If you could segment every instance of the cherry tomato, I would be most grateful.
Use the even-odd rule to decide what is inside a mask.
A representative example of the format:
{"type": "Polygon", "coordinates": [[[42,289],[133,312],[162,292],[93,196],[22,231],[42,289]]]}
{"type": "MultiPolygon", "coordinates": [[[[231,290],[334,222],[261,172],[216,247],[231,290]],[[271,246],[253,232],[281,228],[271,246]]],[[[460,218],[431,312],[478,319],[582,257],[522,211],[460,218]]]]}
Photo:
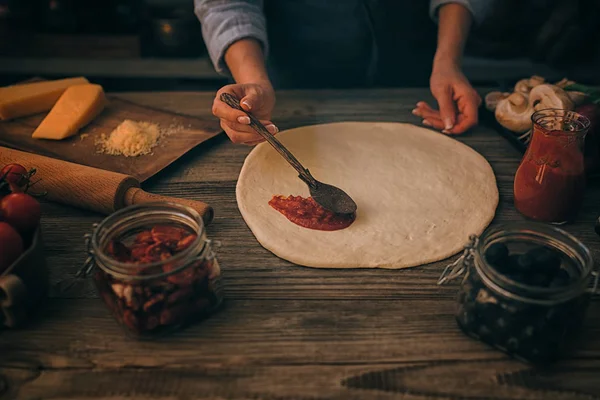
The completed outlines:
{"type": "Polygon", "coordinates": [[[27,184],[28,178],[28,171],[20,164],[13,163],[5,166],[0,172],[0,177],[4,177],[4,179],[10,184],[12,191],[18,191],[27,184]]]}
{"type": "Polygon", "coordinates": [[[19,234],[12,226],[5,222],[0,222],[0,274],[6,270],[23,252],[23,240],[19,234]]]}
{"type": "Polygon", "coordinates": [[[4,197],[0,202],[0,218],[14,227],[20,234],[29,234],[36,228],[39,223],[41,215],[41,207],[39,202],[31,196],[25,193],[13,193],[4,197]]]}

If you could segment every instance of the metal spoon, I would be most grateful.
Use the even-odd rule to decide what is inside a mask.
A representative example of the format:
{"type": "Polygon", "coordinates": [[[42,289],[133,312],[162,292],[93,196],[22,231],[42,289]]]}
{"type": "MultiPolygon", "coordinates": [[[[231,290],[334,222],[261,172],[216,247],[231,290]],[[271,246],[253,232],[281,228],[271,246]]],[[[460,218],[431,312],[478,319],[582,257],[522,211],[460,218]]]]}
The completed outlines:
{"type": "Polygon", "coordinates": [[[239,100],[232,95],[227,93],[222,93],[220,99],[231,107],[242,111],[247,114],[250,119],[250,126],[255,130],[273,146],[296,170],[299,174],[299,178],[307,184],[311,195],[315,201],[323,207],[335,213],[346,214],[350,214],[355,212],[357,208],[356,204],[349,195],[342,190],[334,186],[317,181],[310,173],[308,169],[304,168],[301,164],[286,147],[281,144],[264,126],[261,122],[252,115],[244,110],[240,105],[239,100]]]}

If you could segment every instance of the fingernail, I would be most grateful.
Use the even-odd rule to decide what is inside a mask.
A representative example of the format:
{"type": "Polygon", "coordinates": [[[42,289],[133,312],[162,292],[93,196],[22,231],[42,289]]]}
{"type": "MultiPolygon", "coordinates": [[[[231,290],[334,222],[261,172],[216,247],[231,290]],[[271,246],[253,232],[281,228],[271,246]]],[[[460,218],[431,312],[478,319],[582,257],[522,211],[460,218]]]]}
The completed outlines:
{"type": "Polygon", "coordinates": [[[274,124],[270,124],[266,126],[266,128],[271,134],[275,134],[280,131],[278,129],[274,124]]]}
{"type": "Polygon", "coordinates": [[[242,100],[241,104],[246,106],[249,109],[247,110],[251,110],[251,104],[246,100],[242,100]]]}
{"type": "Polygon", "coordinates": [[[242,124],[246,124],[246,125],[250,124],[250,118],[246,116],[241,116],[237,118],[238,123],[242,124]]]}
{"type": "Polygon", "coordinates": [[[442,133],[446,134],[450,134],[451,132],[449,130],[445,129],[441,131],[442,133]]]}
{"type": "Polygon", "coordinates": [[[412,111],[413,116],[414,115],[418,115],[418,108],[414,108],[412,111]]]}
{"type": "Polygon", "coordinates": [[[448,117],[444,119],[445,127],[446,130],[449,130],[453,128],[453,124],[450,118],[448,117]]]}
{"type": "Polygon", "coordinates": [[[424,119],[422,122],[422,124],[428,126],[432,126],[431,122],[427,121],[429,120],[424,119]]]}

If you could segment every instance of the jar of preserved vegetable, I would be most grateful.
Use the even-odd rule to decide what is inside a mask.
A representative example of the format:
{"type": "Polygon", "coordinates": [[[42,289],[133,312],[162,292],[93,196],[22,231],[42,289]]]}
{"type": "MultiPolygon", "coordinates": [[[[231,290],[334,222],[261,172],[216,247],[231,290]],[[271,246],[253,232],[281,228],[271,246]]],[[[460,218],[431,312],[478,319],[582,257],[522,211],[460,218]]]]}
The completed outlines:
{"type": "Polygon", "coordinates": [[[535,220],[559,225],[575,220],[583,200],[586,184],[584,153],[585,138],[590,126],[589,118],[572,111],[557,109],[545,109],[535,112],[532,116],[533,123],[531,140],[515,175],[514,184],[514,203],[517,210],[526,217],[535,220]]]}
{"type": "Polygon", "coordinates": [[[132,335],[139,338],[165,334],[208,316],[221,304],[223,298],[220,268],[213,249],[213,244],[207,237],[201,216],[191,208],[174,203],[160,202],[130,206],[114,213],[95,226],[93,233],[85,236],[89,256],[80,274],[91,274],[99,294],[117,321],[132,335]]]}
{"type": "Polygon", "coordinates": [[[518,222],[487,229],[480,237],[473,236],[462,257],[445,269],[438,283],[442,284],[464,274],[457,297],[456,321],[464,333],[524,361],[535,363],[547,363],[555,360],[571,347],[575,335],[580,331],[591,296],[595,291],[598,283],[598,272],[593,270],[593,262],[590,250],[576,238],[563,230],[546,224],[518,222]]]}

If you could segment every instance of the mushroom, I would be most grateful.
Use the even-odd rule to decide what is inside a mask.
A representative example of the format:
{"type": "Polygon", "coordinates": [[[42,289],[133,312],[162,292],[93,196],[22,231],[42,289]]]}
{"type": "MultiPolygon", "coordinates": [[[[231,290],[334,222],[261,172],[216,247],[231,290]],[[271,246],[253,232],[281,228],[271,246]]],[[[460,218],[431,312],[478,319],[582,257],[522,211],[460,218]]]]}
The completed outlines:
{"type": "Polygon", "coordinates": [[[494,92],[489,92],[485,97],[485,103],[486,107],[489,111],[494,112],[499,101],[506,98],[511,94],[508,92],[492,91],[494,92]]]}
{"type": "Polygon", "coordinates": [[[517,82],[513,91],[522,93],[528,95],[533,88],[544,83],[545,79],[542,77],[534,75],[529,78],[523,79],[517,82]]]}
{"type": "Polygon", "coordinates": [[[563,78],[563,79],[555,83],[555,86],[557,86],[562,89],[572,84],[573,84],[577,83],[573,81],[566,78],[563,78]]]}
{"type": "Polygon", "coordinates": [[[515,92],[506,98],[499,101],[495,110],[495,116],[498,122],[504,127],[516,133],[523,133],[528,131],[531,127],[531,117],[535,111],[550,108],[556,108],[569,110],[573,110],[574,104],[566,92],[557,86],[550,84],[541,84],[536,86],[529,92],[529,96],[521,92],[515,92]]]}
{"type": "Polygon", "coordinates": [[[549,84],[541,84],[532,89],[529,94],[529,103],[533,108],[536,111],[543,109],[552,108],[570,110],[574,110],[574,104],[566,91],[555,85],[549,84]]]}
{"type": "Polygon", "coordinates": [[[534,113],[533,108],[529,103],[527,96],[521,92],[514,92],[506,98],[499,101],[495,109],[495,116],[497,121],[504,127],[514,132],[521,133],[526,132],[531,126],[531,115],[534,113]]]}
{"type": "MultiPolygon", "coordinates": [[[[568,90],[566,92],[569,97],[576,107],[586,102],[588,98],[588,96],[585,92],[568,90]]],[[[564,90],[567,86],[577,83],[574,81],[564,78],[554,85],[564,90]]]]}

